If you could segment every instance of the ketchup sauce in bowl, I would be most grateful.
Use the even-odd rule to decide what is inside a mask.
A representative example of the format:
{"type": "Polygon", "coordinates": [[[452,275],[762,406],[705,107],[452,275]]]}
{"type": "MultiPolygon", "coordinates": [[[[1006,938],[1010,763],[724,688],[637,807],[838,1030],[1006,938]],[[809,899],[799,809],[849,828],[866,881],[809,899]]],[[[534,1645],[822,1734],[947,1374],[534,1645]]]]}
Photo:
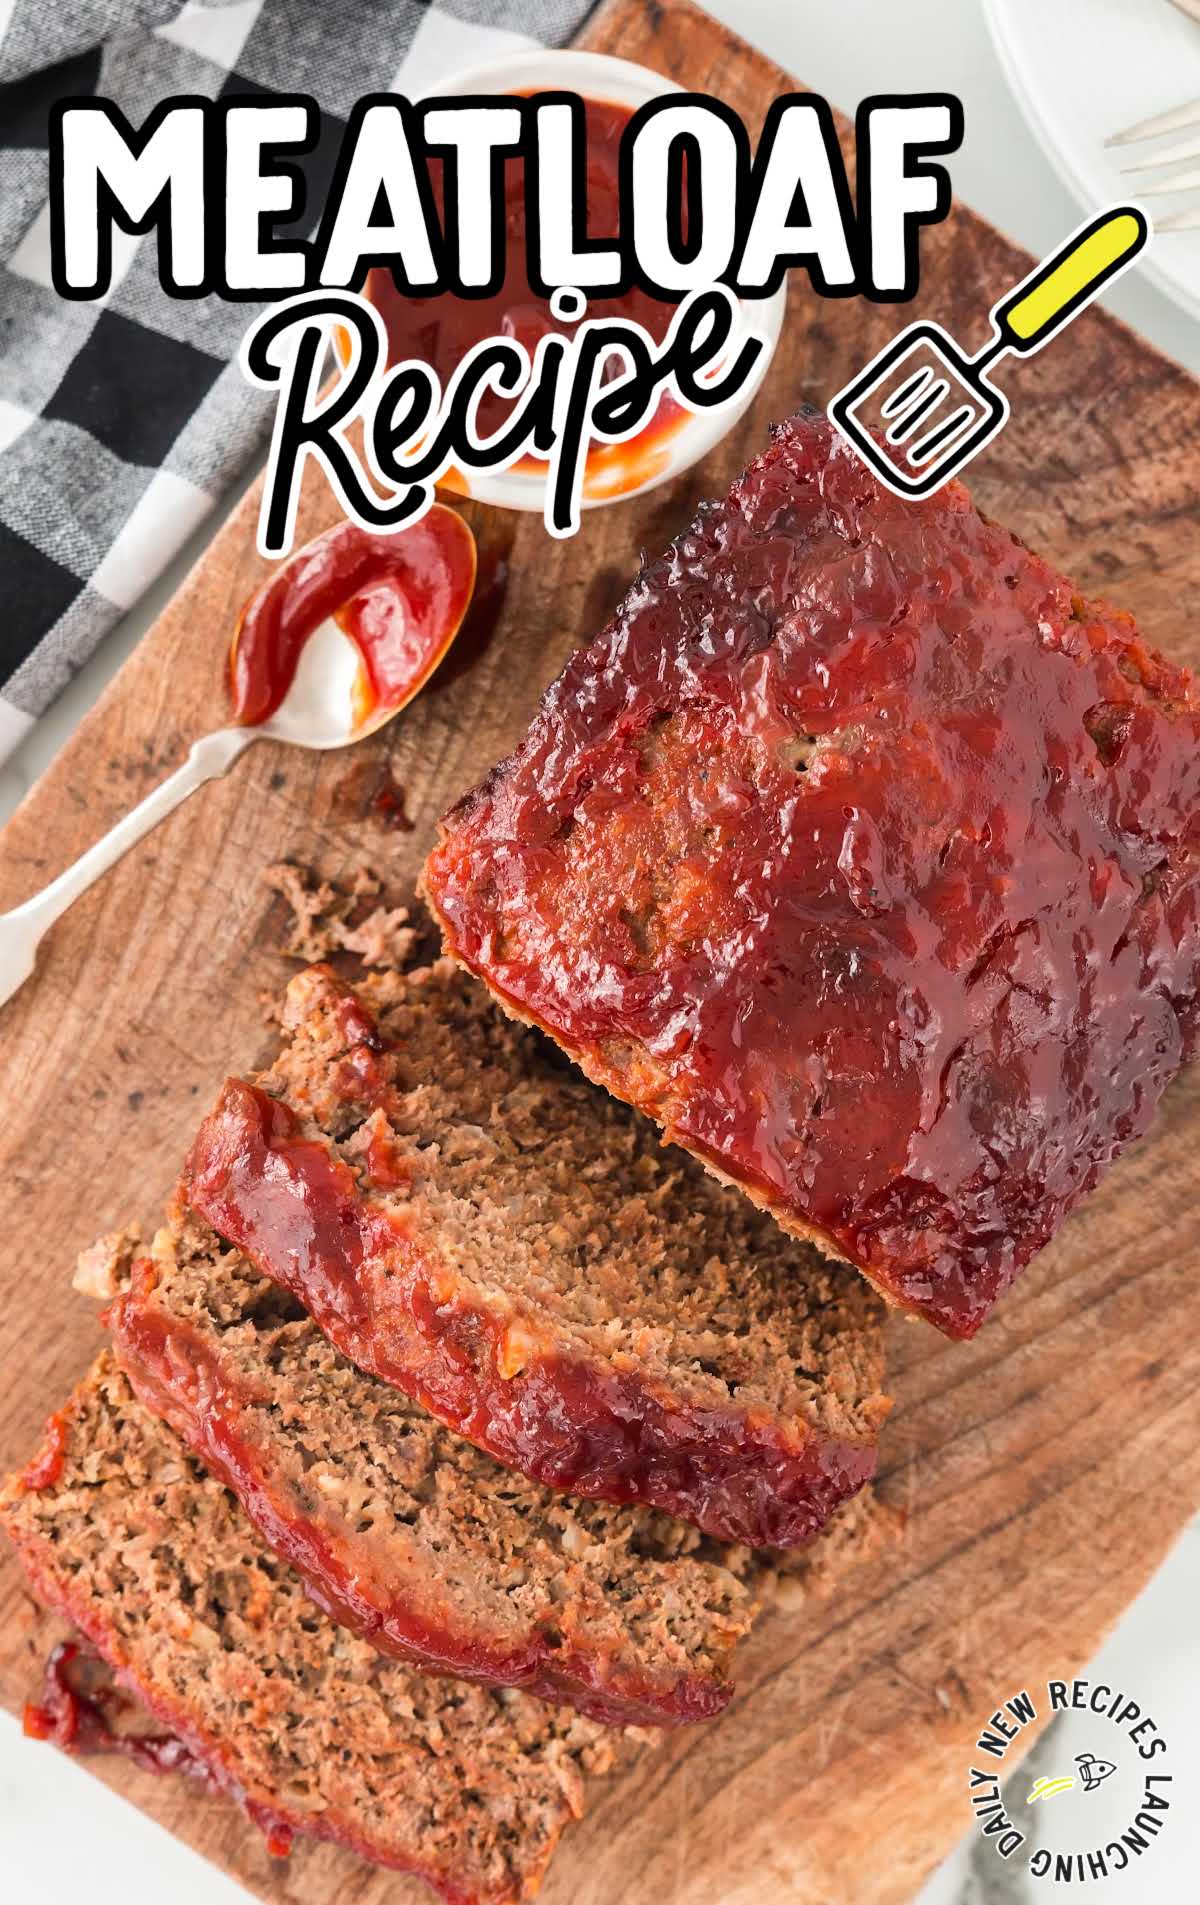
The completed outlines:
{"type": "MultiPolygon", "coordinates": [[[[434,367],[444,388],[455,368],[474,345],[491,337],[512,338],[524,345],[532,358],[538,342],[547,334],[568,329],[552,317],[549,300],[538,296],[530,285],[525,267],[526,221],[524,165],[512,158],[504,171],[508,269],[502,286],[493,296],[465,299],[449,293],[427,299],[400,294],[387,267],[370,269],[364,292],[383,317],[388,339],[388,366],[413,357],[434,367]]],[[[589,96],[583,100],[587,139],[588,234],[598,241],[613,240],[618,230],[618,157],[621,138],[635,108],[589,96]]],[[[613,299],[588,296],[588,318],[620,317],[640,324],[658,343],[665,335],[677,306],[635,289],[613,299]]],[[[479,429],[485,435],[499,429],[511,415],[517,400],[488,389],[479,403],[479,429]]],[[[434,200],[440,220],[444,214],[440,166],[433,177],[434,200]]]]}
{"type": "MultiPolygon", "coordinates": [[[[532,355],[540,339],[551,331],[569,331],[530,286],[525,266],[524,166],[516,157],[505,167],[508,258],[505,280],[493,297],[462,299],[449,294],[415,299],[398,292],[388,268],[370,269],[364,291],[383,319],[388,339],[388,363],[418,359],[433,365],[443,387],[473,345],[489,337],[515,337],[532,355]]],[[[617,58],[574,51],[534,50],[501,58],[457,75],[432,89],[428,97],[480,94],[527,95],[546,90],[571,90],[583,98],[587,139],[588,235],[597,242],[614,239],[619,229],[618,160],[621,135],[637,107],[682,88],[645,68],[617,58]]],[[[786,289],[749,307],[754,325],[769,342],[758,373],[738,396],[720,409],[695,415],[665,393],[644,429],[624,443],[592,445],[586,465],[582,499],[585,507],[622,499],[652,487],[681,472],[709,451],[740,418],[756,393],[781,329],[786,289]]],[[[542,510],[546,465],[528,456],[505,471],[448,471],[438,486],[502,507],[542,510]]],[[[640,324],[657,343],[663,339],[678,307],[635,288],[616,298],[588,297],[588,318],[620,317],[640,324]]],[[[495,432],[511,414],[517,400],[489,390],[478,405],[480,431],[495,432]]],[[[433,179],[435,201],[441,214],[440,180],[433,179]]]]}

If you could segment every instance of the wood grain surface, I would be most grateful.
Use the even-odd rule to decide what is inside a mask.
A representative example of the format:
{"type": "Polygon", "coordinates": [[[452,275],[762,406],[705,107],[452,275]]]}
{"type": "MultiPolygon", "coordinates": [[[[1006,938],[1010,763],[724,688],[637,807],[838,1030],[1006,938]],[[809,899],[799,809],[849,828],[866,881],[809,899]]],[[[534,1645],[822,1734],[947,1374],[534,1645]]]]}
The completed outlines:
{"type": "MultiPolygon", "coordinates": [[[[718,1728],[681,1736],[623,1780],[597,1789],[591,1815],[568,1835],[545,1888],[546,1905],[761,1905],[787,1896],[814,1905],[885,1905],[904,1900],[970,1824],[965,1775],[979,1727],[1004,1695],[1084,1664],[1200,1502],[1200,1146],[1200,1075],[1170,1091],[1154,1128],[1018,1284],[974,1343],[955,1347],[924,1326],[895,1321],[890,1342],[896,1412],[885,1439],[885,1494],[910,1510],[906,1542],[822,1608],[768,1619],[745,1655],[738,1699],[718,1728]]],[[[281,905],[258,878],[267,861],[288,854],[337,877],[369,858],[400,891],[417,871],[438,812],[519,737],[542,687],[618,598],[643,547],[656,551],[762,444],[769,419],[830,393],[914,312],[818,299],[799,281],[767,385],[744,422],[698,470],[650,498],[590,514],[575,541],[550,547],[538,519],[491,519],[485,533],[512,535],[511,580],[497,639],[355,752],[316,757],[261,744],[172,818],[56,927],[33,982],[0,1014],[0,1465],[16,1462],[98,1345],[98,1325],[68,1284],[76,1250],[132,1213],[152,1221],[200,1110],[227,1069],[253,1064],[267,1042],[259,994],[280,988],[281,905]],[[412,832],[391,828],[372,804],[384,784],[402,785],[412,832]]],[[[974,470],[979,501],[1084,584],[1135,610],[1147,635],[1176,658],[1200,663],[1200,387],[1109,318],[1091,312],[1047,352],[1006,372],[1014,420],[974,470]]],[[[0,905],[11,905],[44,883],[181,759],[192,738],[223,721],[222,659],[233,616],[264,570],[253,549],[252,494],[3,833],[0,905]]],[[[230,1807],[179,1784],[100,1765],[97,1773],[268,1900],[398,1902],[427,1894],[328,1849],[303,1848],[276,1865],[230,1807]]],[[[585,42],[725,97],[755,127],[770,97],[795,83],[687,3],[614,0],[593,18],[585,42]]],[[[1028,259],[967,210],[924,238],[921,310],[976,346],[992,301],[1027,269],[1028,259]]],[[[0,1560],[0,1695],[16,1709],[30,1687],[39,1632],[11,1560],[0,1560]]],[[[315,482],[303,502],[302,536],[334,520],[330,496],[315,482]]]]}

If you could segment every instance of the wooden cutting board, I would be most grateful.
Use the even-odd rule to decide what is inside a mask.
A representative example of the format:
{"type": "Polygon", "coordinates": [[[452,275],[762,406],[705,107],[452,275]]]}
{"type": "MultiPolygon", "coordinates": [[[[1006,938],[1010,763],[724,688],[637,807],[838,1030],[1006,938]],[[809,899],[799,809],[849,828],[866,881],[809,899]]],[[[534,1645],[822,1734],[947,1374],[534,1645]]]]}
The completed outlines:
{"type": "MultiPolygon", "coordinates": [[[[1170,1092],[1150,1137],[1124,1160],[968,1347],[897,1319],[890,1344],[897,1408],[885,1440],[885,1494],[909,1511],[907,1541],[830,1605],[766,1622],[745,1656],[737,1701],[717,1729],[685,1733],[624,1781],[597,1790],[590,1818],[570,1833],[546,1883],[545,1905],[766,1905],[785,1896],[839,1905],[903,1902],[969,1825],[965,1774],[980,1725],[1010,1691],[1083,1666],[1200,1502],[1200,1241],[1200,1067],[1170,1092]]],[[[259,993],[280,988],[282,908],[257,877],[265,863],[288,854],[336,877],[370,858],[399,890],[415,875],[440,810],[518,739],[542,687],[616,601],[643,547],[656,551],[762,444],[768,422],[808,399],[822,403],[912,312],[816,298],[797,281],[779,353],[753,412],[701,468],[649,498],[591,514],[575,542],[550,546],[537,519],[512,519],[511,581],[497,638],[370,744],[325,758],[259,746],[138,849],[54,930],[34,980],[0,1015],[0,1465],[16,1463],[97,1348],[99,1329],[68,1281],[77,1249],[133,1213],[152,1222],[200,1111],[227,1069],[249,1066],[265,1047],[259,993]],[[401,785],[413,831],[390,827],[373,804],[381,786],[401,785]]],[[[1084,584],[1133,608],[1150,638],[1177,658],[1200,664],[1200,386],[1109,318],[1092,312],[1052,349],[1007,373],[1015,417],[974,473],[979,501],[1084,584]]],[[[233,616],[264,570],[253,549],[252,494],[3,833],[0,907],[37,889],[181,759],[191,739],[223,721],[222,661],[233,616]]],[[[277,1865],[232,1809],[189,1788],[99,1764],[98,1773],[266,1899],[399,1901],[428,1895],[326,1848],[301,1848],[277,1865]]],[[[771,96],[795,83],[686,1],[613,0],[592,20],[585,42],[726,98],[755,126],[771,96]]],[[[920,310],[978,342],[992,301],[1027,270],[1028,259],[968,211],[925,236],[920,310]]],[[[38,1640],[14,1564],[0,1560],[0,1695],[17,1709],[31,1686],[38,1640]]],[[[302,537],[334,520],[329,496],[314,483],[304,499],[302,537]]]]}

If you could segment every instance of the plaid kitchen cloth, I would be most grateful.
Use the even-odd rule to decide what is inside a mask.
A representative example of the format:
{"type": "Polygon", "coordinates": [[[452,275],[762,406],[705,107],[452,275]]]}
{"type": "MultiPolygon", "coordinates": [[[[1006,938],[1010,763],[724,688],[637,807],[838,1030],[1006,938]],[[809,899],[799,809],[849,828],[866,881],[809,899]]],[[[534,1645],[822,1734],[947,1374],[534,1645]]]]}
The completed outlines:
{"type": "Polygon", "coordinates": [[[1,761],[266,444],[272,399],[245,384],[233,359],[255,307],[218,300],[172,301],[156,280],[156,240],[114,234],[114,281],[104,298],[88,303],[61,300],[50,285],[46,119],[56,99],[100,95],[115,101],[135,127],[164,96],[185,93],[218,98],[305,92],[321,105],[323,136],[304,160],[310,208],[323,202],[345,116],[360,94],[389,89],[415,95],[454,71],[509,51],[570,40],[595,0],[188,0],[0,0],[0,701],[1,761]]]}

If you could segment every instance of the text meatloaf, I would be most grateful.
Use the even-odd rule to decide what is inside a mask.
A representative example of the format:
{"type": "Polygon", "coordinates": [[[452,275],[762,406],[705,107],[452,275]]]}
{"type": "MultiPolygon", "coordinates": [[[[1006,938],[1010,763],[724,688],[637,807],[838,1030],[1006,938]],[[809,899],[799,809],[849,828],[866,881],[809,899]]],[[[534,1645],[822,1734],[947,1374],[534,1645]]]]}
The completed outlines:
{"type": "Polygon", "coordinates": [[[297,976],[286,995],[284,1048],[272,1070],[255,1082],[230,1080],[195,1140],[180,1197],[269,1277],[297,1296],[332,1343],[359,1368],[392,1384],[507,1467],[581,1497],[648,1504],[725,1540],[788,1548],[803,1541],[873,1473],[882,1415],[882,1307],[853,1273],[827,1263],[681,1154],[662,1150],[653,1127],[574,1074],[539,1036],[514,1025],[449,959],[404,977],[384,973],[351,990],[324,967],[297,976]]]}
{"type": "Polygon", "coordinates": [[[859,1266],[886,1295],[959,1337],[972,1335],[1002,1291],[1123,1147],[1145,1130],[1164,1087],[1197,1047],[1200,1013],[1200,705],[1189,677],[1149,650],[1129,616],[1087,599],[952,485],[920,504],[890,495],[822,418],[802,416],[777,429],[769,450],[637,580],[607,628],[566,665],[517,751],[449,813],[423,879],[449,948],[514,1013],[548,1030],[587,1072],[803,1235],[859,1266]]]}
{"type": "Polygon", "coordinates": [[[568,1703],[602,1722],[660,1724],[711,1718],[728,1702],[728,1655],[755,1615],[746,1550],[724,1551],[686,1524],[649,1510],[569,1499],[504,1467],[438,1423],[404,1393],[357,1370],[328,1342],[297,1302],[192,1216],[159,1233],[106,1314],[117,1356],[141,1400],[176,1429],[196,1455],[234,1490],[265,1540],[297,1569],[310,1594],[328,1613],[380,1647],[427,1669],[514,1687],[568,1703]]]}
{"type": "Polygon", "coordinates": [[[231,1494],[201,1469],[172,1434],[140,1405],[109,1357],[103,1357],[50,1427],[36,1461],[0,1493],[0,1523],[14,1540],[37,1595],[71,1621],[186,1750],[282,1850],[293,1831],[343,1843],[376,1862],[422,1875],[456,1905],[502,1905],[532,1896],[564,1826],[582,1810],[584,1773],[609,1768],[623,1736],[523,1695],[415,1673],[329,1621],[310,1604],[297,1577],[265,1547],[231,1494]]]}

